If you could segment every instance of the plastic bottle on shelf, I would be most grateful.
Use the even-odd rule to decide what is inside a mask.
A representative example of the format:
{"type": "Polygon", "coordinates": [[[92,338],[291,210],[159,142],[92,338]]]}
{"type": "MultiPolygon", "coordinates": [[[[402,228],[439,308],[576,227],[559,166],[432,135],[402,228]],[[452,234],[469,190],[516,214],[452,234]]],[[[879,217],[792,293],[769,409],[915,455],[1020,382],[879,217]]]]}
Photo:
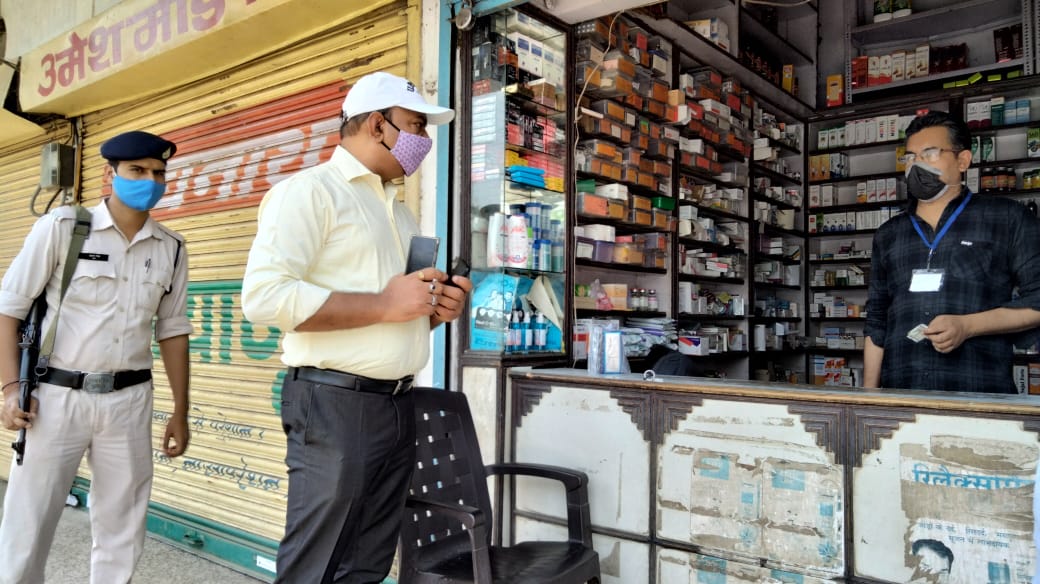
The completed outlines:
{"type": "Polygon", "coordinates": [[[546,351],[547,339],[548,325],[544,314],[536,311],[534,326],[534,351],[546,351]]]}
{"type": "Polygon", "coordinates": [[[520,311],[514,308],[510,313],[510,317],[506,340],[506,353],[516,353],[520,352],[520,345],[522,337],[520,311]]]}
{"type": "Polygon", "coordinates": [[[532,323],[531,318],[531,313],[529,311],[524,312],[521,327],[522,335],[521,348],[521,352],[525,353],[532,350],[534,344],[532,323]]]}

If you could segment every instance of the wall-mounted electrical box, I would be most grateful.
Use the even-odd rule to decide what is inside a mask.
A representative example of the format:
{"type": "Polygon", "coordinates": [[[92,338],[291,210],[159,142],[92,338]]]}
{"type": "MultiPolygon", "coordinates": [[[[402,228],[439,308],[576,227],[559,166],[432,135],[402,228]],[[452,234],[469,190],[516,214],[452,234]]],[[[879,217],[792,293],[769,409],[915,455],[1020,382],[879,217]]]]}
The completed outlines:
{"type": "Polygon", "coordinates": [[[55,142],[43,145],[41,156],[41,168],[40,187],[44,189],[72,187],[74,183],[74,177],[75,149],[71,146],[55,142]]]}

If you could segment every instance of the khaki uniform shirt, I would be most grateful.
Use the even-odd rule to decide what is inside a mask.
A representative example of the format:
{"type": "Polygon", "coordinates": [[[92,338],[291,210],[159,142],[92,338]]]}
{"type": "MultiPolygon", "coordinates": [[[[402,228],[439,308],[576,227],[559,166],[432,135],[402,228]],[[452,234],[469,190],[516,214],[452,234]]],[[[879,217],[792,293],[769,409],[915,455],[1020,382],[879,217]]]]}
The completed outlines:
{"type": "MultiPolygon", "coordinates": [[[[193,328],[186,315],[187,289],[187,254],[180,235],[149,218],[130,243],[114,224],[105,202],[92,209],[91,232],[83,247],[65,297],[61,304],[51,363],[53,367],[75,371],[98,372],[151,369],[153,361],[151,342],[154,318],[154,338],[158,341],[191,333],[193,328]]],[[[0,313],[18,319],[25,317],[34,299],[45,290],[48,308],[40,334],[41,340],[58,310],[61,281],[75,219],[75,209],[64,205],[52,211],[36,222],[0,284],[0,313]]]]}
{"type": "Polygon", "coordinates": [[[253,322],[276,326],[285,331],[282,360],[289,366],[310,366],[347,372],[379,379],[395,379],[418,372],[429,359],[429,318],[421,318],[401,323],[381,323],[352,329],[322,332],[293,332],[296,327],[315,314],[333,292],[379,293],[393,276],[404,273],[407,246],[411,236],[419,233],[418,224],[405,206],[395,200],[397,186],[382,181],[342,147],[337,147],[329,161],[301,172],[272,187],[260,204],[258,231],[249,255],[243,286],[242,299],[244,315],[253,322]]]}

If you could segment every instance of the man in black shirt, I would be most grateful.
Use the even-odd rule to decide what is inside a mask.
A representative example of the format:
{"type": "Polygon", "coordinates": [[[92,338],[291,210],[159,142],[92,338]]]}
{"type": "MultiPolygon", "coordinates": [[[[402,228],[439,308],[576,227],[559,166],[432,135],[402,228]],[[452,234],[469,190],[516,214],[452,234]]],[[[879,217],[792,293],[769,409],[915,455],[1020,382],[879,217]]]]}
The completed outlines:
{"type": "Polygon", "coordinates": [[[874,236],[864,357],[864,386],[1000,393],[1013,393],[1012,354],[1013,333],[1031,331],[1040,325],[1040,221],[1017,202],[995,196],[974,194],[961,184],[961,177],[971,164],[970,133],[966,125],[944,112],[931,112],[914,120],[906,130],[908,211],[883,224],[874,236]]]}

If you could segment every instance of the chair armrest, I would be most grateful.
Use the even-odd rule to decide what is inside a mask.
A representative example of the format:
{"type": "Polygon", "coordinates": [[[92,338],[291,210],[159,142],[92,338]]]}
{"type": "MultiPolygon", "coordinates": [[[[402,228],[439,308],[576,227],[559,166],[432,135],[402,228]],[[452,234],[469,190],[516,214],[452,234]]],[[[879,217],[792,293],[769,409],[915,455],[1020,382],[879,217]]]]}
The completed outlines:
{"type": "Polygon", "coordinates": [[[484,514],[479,508],[458,504],[449,504],[434,500],[417,497],[408,497],[405,502],[405,507],[422,511],[428,511],[434,514],[446,515],[461,522],[468,529],[472,530],[485,525],[486,521],[484,514]]]}
{"type": "Polygon", "coordinates": [[[561,481],[566,491],[568,535],[569,541],[580,543],[590,548],[592,547],[591,521],[588,494],[588,478],[586,473],[558,466],[527,463],[498,463],[485,466],[486,474],[533,476],[561,481]]]}
{"type": "Polygon", "coordinates": [[[586,473],[563,467],[542,464],[526,463],[498,463],[485,466],[485,472],[489,474],[516,475],[533,476],[561,481],[568,491],[588,485],[588,478],[586,473]]]}
{"type": "Polygon", "coordinates": [[[420,497],[408,497],[405,502],[405,507],[423,512],[446,515],[461,522],[466,528],[471,548],[474,582],[492,582],[491,566],[488,545],[488,536],[485,526],[486,521],[484,513],[478,508],[460,504],[450,504],[420,497]]]}

